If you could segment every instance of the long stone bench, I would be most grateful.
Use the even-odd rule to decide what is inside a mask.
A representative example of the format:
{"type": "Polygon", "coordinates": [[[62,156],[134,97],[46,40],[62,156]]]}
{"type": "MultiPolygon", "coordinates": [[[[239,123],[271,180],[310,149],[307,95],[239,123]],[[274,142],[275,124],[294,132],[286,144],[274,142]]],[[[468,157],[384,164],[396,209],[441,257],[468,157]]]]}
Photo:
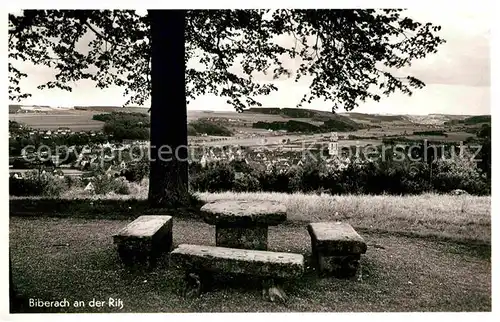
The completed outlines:
{"type": "Polygon", "coordinates": [[[172,230],[173,222],[171,216],[146,215],[139,217],[118,232],[113,236],[113,240],[117,247],[119,256],[125,265],[129,266],[133,264],[143,264],[147,261],[151,267],[154,267],[159,256],[165,252],[169,252],[172,248],[172,230]]]}
{"type": "Polygon", "coordinates": [[[309,224],[307,228],[311,238],[313,260],[319,275],[330,274],[339,277],[352,277],[356,275],[360,269],[360,262],[361,254],[366,253],[367,245],[361,236],[348,223],[342,222],[319,222],[309,224]]]}
{"type": "Polygon", "coordinates": [[[243,249],[197,245],[181,244],[171,252],[171,260],[173,264],[184,269],[185,273],[185,280],[188,284],[192,284],[194,278],[195,293],[199,295],[206,285],[207,280],[211,278],[211,273],[222,273],[248,275],[262,277],[263,279],[263,292],[272,288],[277,288],[273,285],[275,279],[282,281],[288,279],[300,277],[304,271],[304,259],[303,255],[299,254],[243,249]]]}

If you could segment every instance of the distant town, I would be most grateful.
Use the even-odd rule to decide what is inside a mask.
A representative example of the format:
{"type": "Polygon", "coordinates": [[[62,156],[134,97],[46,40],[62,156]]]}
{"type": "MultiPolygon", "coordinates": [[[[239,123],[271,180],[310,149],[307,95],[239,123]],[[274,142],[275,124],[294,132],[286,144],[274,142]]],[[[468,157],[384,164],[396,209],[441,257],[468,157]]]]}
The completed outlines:
{"type": "MultiPolygon", "coordinates": [[[[237,160],[262,168],[287,169],[291,166],[303,164],[303,150],[311,150],[324,155],[327,164],[335,164],[343,156],[341,148],[357,145],[392,143],[397,141],[412,142],[425,139],[454,144],[463,141],[473,141],[478,130],[490,121],[490,116],[431,115],[427,117],[349,113],[342,115],[319,111],[300,109],[282,109],[262,108],[239,113],[200,111],[188,113],[188,128],[190,152],[190,162],[196,162],[204,166],[212,162],[229,162],[237,160]]],[[[98,168],[115,176],[125,173],[126,169],[138,162],[138,158],[131,158],[131,151],[141,151],[143,156],[148,156],[149,138],[149,116],[145,108],[91,107],[57,108],[45,106],[33,106],[11,105],[9,125],[10,169],[11,175],[20,179],[28,169],[38,169],[70,175],[78,175],[98,168]],[[42,145],[48,148],[39,150],[42,145]]]]}

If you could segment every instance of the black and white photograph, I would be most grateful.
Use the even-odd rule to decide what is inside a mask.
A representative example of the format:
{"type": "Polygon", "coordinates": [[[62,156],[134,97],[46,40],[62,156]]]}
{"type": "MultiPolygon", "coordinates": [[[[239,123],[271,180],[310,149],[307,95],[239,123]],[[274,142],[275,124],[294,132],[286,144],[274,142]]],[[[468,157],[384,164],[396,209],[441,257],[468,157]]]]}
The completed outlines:
{"type": "MultiPolygon", "coordinates": [[[[10,8],[7,13],[8,108],[8,230],[9,317],[27,313],[113,313],[436,312],[492,312],[492,212],[490,43],[493,9],[482,2],[464,7],[460,3],[404,8],[350,6],[326,8],[312,3],[310,8],[294,8],[283,3],[272,9],[254,7],[199,9],[192,8],[120,9],[59,9],[39,2],[40,9],[10,8]]],[[[136,8],[148,6],[137,1],[136,8]]]]}

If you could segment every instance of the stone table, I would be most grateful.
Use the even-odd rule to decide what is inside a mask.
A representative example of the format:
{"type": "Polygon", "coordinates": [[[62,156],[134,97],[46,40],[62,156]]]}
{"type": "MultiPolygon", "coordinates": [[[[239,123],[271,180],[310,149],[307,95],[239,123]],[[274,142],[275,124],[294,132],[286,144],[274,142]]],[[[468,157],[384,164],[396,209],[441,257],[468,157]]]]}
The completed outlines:
{"type": "Polygon", "coordinates": [[[216,245],[222,247],[261,250],[267,250],[268,226],[274,226],[286,221],[286,208],[283,204],[273,201],[254,201],[232,200],[219,200],[204,205],[201,209],[202,214],[206,223],[216,226],[216,245]]]}

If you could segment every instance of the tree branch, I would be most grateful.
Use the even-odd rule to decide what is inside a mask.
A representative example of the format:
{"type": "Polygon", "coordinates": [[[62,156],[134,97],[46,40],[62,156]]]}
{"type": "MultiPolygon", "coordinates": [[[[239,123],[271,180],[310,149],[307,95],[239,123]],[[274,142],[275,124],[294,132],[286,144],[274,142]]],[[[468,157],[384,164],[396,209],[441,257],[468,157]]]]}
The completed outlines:
{"type": "Polygon", "coordinates": [[[107,42],[116,47],[130,48],[134,47],[131,45],[126,45],[120,44],[112,40],[105,36],[94,28],[87,20],[82,20],[83,24],[93,31],[95,35],[107,42]]]}

